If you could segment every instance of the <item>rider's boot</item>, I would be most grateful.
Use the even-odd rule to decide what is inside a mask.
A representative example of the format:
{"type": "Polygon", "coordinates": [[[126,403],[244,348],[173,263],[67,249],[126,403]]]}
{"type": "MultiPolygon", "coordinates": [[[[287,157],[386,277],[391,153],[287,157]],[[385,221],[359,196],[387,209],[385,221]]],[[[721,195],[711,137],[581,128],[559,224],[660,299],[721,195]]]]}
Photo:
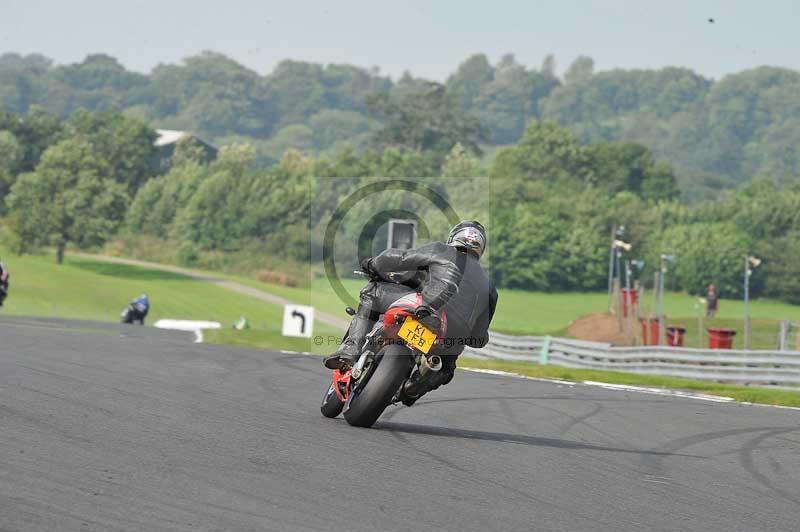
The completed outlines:
{"type": "Polygon", "coordinates": [[[438,372],[425,378],[420,375],[419,372],[415,372],[404,384],[400,397],[401,402],[406,406],[410,407],[420,398],[427,393],[447,384],[451,381],[454,375],[455,365],[444,367],[438,372]]]}
{"type": "Polygon", "coordinates": [[[366,336],[373,326],[373,321],[361,316],[355,315],[352,320],[346,338],[340,345],[337,351],[323,360],[324,365],[329,369],[340,369],[354,365],[356,361],[361,354],[361,350],[366,336]]]}

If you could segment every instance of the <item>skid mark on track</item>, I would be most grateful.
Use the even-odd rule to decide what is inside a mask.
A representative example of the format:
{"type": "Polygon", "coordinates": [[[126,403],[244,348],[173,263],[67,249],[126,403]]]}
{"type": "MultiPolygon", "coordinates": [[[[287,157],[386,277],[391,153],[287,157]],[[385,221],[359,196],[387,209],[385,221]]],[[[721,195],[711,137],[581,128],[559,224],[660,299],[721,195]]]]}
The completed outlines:
{"type": "MultiPolygon", "coordinates": [[[[770,438],[791,432],[800,431],[800,428],[789,428],[787,429],[777,429],[768,431],[749,440],[740,448],[739,454],[740,458],[739,463],[757,482],[775,494],[788,501],[795,504],[800,505],[800,498],[794,493],[779,487],[766,475],[760,472],[755,464],[754,455],[755,451],[759,450],[760,444],[770,438]]],[[[777,463],[772,458],[773,464],[773,470],[777,463]]]]}
{"type": "Polygon", "coordinates": [[[602,412],[604,408],[600,403],[595,401],[593,404],[593,408],[587,413],[580,416],[574,417],[559,431],[559,435],[567,434],[571,429],[580,424],[588,424],[587,421],[591,418],[602,412]]]}
{"type": "Polygon", "coordinates": [[[512,407],[511,402],[506,399],[499,401],[499,405],[502,412],[504,416],[513,427],[518,430],[524,431],[530,428],[522,422],[517,414],[512,407]]]}
{"type": "MultiPolygon", "coordinates": [[[[732,429],[696,434],[668,441],[654,448],[655,454],[642,454],[642,465],[646,470],[655,474],[663,473],[663,466],[662,459],[670,454],[693,446],[707,443],[716,440],[731,437],[768,431],[785,431],[798,430],[794,427],[757,427],[753,428],[732,429]]],[[[719,455],[717,455],[706,458],[713,458],[719,455]]]]}

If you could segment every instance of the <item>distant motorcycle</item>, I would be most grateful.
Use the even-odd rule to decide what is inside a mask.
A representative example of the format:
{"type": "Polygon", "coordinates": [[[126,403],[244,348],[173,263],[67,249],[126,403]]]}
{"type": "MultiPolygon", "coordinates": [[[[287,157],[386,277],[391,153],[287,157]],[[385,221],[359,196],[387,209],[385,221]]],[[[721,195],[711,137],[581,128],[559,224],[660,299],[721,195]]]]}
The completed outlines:
{"type": "Polygon", "coordinates": [[[8,294],[9,282],[9,274],[7,270],[4,266],[2,262],[0,262],[0,306],[2,306],[4,301],[8,294]]]}
{"type": "Polygon", "coordinates": [[[146,294],[142,294],[139,298],[131,302],[121,314],[121,323],[128,324],[139,323],[140,325],[144,325],[144,321],[149,309],[149,301],[146,294]]]}

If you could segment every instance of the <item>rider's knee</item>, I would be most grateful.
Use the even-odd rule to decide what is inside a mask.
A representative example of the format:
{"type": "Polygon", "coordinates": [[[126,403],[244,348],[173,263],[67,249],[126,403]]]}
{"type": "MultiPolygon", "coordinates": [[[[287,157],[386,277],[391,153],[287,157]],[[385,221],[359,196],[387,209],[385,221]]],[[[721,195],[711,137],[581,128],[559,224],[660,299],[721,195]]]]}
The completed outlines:
{"type": "Polygon", "coordinates": [[[360,294],[360,298],[362,301],[366,298],[367,299],[372,300],[376,294],[377,287],[377,283],[373,281],[370,281],[361,289],[360,294]]]}
{"type": "Polygon", "coordinates": [[[360,292],[360,303],[356,312],[357,316],[371,321],[375,321],[379,319],[380,315],[376,308],[376,301],[378,297],[377,290],[377,283],[373,282],[369,282],[360,292]]]}

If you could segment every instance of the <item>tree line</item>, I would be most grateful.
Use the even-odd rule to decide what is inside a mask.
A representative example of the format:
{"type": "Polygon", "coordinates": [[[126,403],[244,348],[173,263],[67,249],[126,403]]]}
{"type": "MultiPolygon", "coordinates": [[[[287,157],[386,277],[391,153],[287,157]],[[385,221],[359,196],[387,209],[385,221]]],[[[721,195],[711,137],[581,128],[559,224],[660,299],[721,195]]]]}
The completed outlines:
{"type": "MultiPolygon", "coordinates": [[[[716,283],[723,297],[741,296],[743,255],[753,253],[765,261],[752,278],[752,293],[800,303],[797,258],[800,254],[800,186],[761,178],[716,199],[688,203],[681,199],[676,170],[639,143],[615,141],[584,142],[578,135],[550,120],[531,120],[517,143],[495,150],[490,157],[480,157],[480,137],[486,133],[478,121],[463,112],[457,99],[439,86],[424,84],[400,99],[366,101],[385,117],[364,150],[347,147],[317,155],[289,148],[275,164],[260,164],[255,146],[238,142],[223,147],[212,162],[189,141],[181,142],[167,165],[153,165],[155,132],[145,121],[112,111],[76,111],[62,121],[33,106],[24,115],[0,111],[0,208],[5,246],[26,253],[40,246],[56,246],[60,261],[67,246],[96,248],[104,245],[166,253],[168,259],[190,265],[273,267],[290,273],[317,263],[326,222],[339,202],[357,188],[384,177],[423,177],[466,215],[486,220],[490,233],[489,267],[493,280],[501,287],[551,291],[604,290],[611,228],[623,224],[633,248],[628,257],[646,260],[641,279],[648,281],[661,253],[674,253],[677,262],[667,285],[699,295],[708,283],[716,283]]],[[[423,212],[432,208],[423,201],[396,195],[375,199],[384,211],[423,212]]],[[[345,226],[345,250],[353,257],[368,212],[360,206],[345,226]]],[[[441,221],[420,238],[442,238],[448,226],[441,221]]]]}
{"type": "Polygon", "coordinates": [[[23,114],[33,106],[42,106],[49,114],[64,118],[79,109],[115,110],[163,128],[191,130],[221,145],[244,141],[254,146],[257,160],[262,165],[276,164],[287,149],[294,148],[315,156],[333,153],[349,147],[361,153],[372,148],[377,131],[383,131],[385,141],[394,133],[385,130],[405,98],[425,90],[444,90],[467,120],[459,126],[469,129],[480,126],[470,141],[489,157],[498,146],[517,144],[531,119],[551,121],[570,130],[583,143],[623,141],[639,143],[673,167],[681,193],[686,201],[700,202],[756,179],[768,179],[782,186],[797,182],[800,172],[800,72],[774,67],[753,68],[714,81],[685,68],[670,67],[657,70],[613,70],[596,72],[590,57],[579,57],[558,76],[554,56],[546,56],[538,67],[525,66],[508,53],[493,65],[484,54],[475,54],[461,63],[441,86],[407,73],[395,81],[377,70],[338,64],[325,65],[287,60],[263,76],[220,54],[207,51],[176,64],[161,64],[147,74],[128,71],[115,58],[102,54],[91,55],[78,64],[57,65],[42,55],[3,54],[0,58],[0,108],[23,114]]]}

